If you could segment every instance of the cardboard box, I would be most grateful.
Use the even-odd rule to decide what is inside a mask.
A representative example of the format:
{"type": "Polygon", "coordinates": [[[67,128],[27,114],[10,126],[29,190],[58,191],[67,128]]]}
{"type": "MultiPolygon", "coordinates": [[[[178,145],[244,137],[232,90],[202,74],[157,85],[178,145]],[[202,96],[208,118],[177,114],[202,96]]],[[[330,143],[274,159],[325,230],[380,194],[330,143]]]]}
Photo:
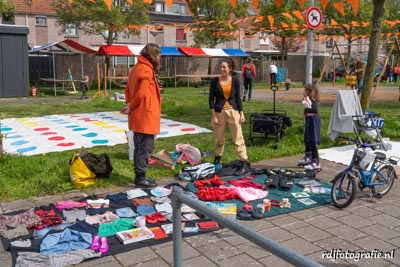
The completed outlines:
{"type": "Polygon", "coordinates": [[[157,168],[175,169],[175,162],[171,155],[170,155],[168,151],[164,150],[162,150],[153,155],[151,155],[148,161],[148,163],[150,166],[159,167],[157,168]]]}
{"type": "Polygon", "coordinates": [[[207,207],[211,208],[224,215],[236,220],[237,211],[237,207],[236,203],[222,203],[210,202],[206,202],[207,207]]]}

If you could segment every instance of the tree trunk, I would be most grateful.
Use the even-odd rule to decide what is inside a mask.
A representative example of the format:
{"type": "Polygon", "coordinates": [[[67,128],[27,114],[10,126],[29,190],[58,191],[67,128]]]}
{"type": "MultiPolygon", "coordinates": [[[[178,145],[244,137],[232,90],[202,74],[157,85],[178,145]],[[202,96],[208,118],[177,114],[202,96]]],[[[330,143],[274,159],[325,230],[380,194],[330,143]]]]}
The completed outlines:
{"type": "Polygon", "coordinates": [[[370,41],[368,55],[368,59],[365,71],[365,76],[363,88],[363,92],[361,98],[361,106],[363,111],[367,110],[370,105],[371,93],[374,80],[375,62],[376,64],[379,48],[380,38],[382,26],[382,22],[384,13],[384,4],[385,0],[373,0],[373,6],[372,27],[370,37],[370,41]]]}

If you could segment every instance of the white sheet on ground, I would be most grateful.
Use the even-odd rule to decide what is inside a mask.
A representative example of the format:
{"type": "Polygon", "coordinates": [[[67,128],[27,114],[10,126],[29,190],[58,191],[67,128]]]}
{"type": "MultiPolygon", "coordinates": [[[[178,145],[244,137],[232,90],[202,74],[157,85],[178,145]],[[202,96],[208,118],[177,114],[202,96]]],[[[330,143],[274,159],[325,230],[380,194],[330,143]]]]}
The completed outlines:
{"type": "MultiPolygon", "coordinates": [[[[108,112],[77,114],[53,115],[30,118],[14,118],[1,120],[1,132],[6,136],[3,140],[4,151],[9,154],[32,155],[43,154],[51,152],[79,149],[82,146],[89,148],[94,146],[103,145],[111,146],[119,144],[127,143],[127,138],[125,132],[128,126],[128,117],[117,112],[108,112]]],[[[187,134],[207,133],[212,131],[208,129],[191,124],[174,121],[163,118],[161,120],[161,131],[157,138],[177,136],[187,134]]]]}

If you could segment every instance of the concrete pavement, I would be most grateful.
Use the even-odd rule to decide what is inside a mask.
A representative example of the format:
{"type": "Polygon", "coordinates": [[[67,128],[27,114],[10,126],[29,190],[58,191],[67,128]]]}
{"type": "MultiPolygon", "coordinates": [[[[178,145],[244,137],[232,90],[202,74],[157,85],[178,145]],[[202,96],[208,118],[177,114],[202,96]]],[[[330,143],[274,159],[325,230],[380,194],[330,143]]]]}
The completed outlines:
{"type": "MultiPolygon", "coordinates": [[[[400,187],[396,179],[394,186],[388,195],[374,202],[370,200],[367,192],[358,192],[356,199],[350,206],[343,210],[339,210],[330,205],[321,206],[300,211],[259,220],[247,221],[239,221],[245,226],[249,227],[270,238],[326,266],[400,266],[400,187]],[[394,258],[380,259],[376,258],[379,252],[390,252],[394,249],[394,258]],[[324,253],[332,257],[335,253],[342,258],[334,260],[323,258],[324,253]],[[370,253],[373,257],[357,259],[361,253],[370,253]],[[359,252],[355,254],[350,252],[359,252]]],[[[183,261],[182,266],[257,266],[292,266],[265,250],[227,229],[222,229],[214,232],[184,238],[182,251],[183,261]]],[[[173,252],[172,241],[163,244],[142,248],[123,253],[84,262],[76,266],[161,266],[173,266],[173,252]]],[[[77,191],[62,195],[52,196],[0,203],[0,214],[35,206],[46,205],[64,199],[77,199],[86,195],[82,192],[77,191]]],[[[298,156],[291,156],[261,162],[252,165],[257,168],[276,167],[287,167],[295,170],[298,156]]],[[[328,182],[345,166],[322,159],[323,170],[316,177],[328,182]]],[[[1,266],[11,266],[11,255],[0,246],[0,258],[1,266]]],[[[115,188],[108,190],[100,190],[94,193],[99,196],[104,196],[108,193],[123,191],[127,188],[115,188]]],[[[172,179],[162,180],[162,184],[170,183],[172,179]]]]}

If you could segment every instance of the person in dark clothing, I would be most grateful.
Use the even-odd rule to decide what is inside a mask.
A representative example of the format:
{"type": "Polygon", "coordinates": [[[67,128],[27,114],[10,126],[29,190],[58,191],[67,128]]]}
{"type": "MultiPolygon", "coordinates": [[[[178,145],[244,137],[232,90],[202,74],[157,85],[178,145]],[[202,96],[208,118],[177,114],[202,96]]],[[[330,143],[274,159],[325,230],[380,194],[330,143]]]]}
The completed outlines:
{"type": "Polygon", "coordinates": [[[86,99],[88,98],[86,94],[89,88],[88,89],[89,83],[89,76],[87,75],[85,75],[83,80],[81,81],[80,85],[81,93],[82,91],[81,99],[86,99]]]}
{"type": "Polygon", "coordinates": [[[304,158],[300,159],[298,162],[299,165],[304,166],[305,170],[318,170],[321,168],[319,160],[319,156],[317,147],[320,143],[321,129],[321,123],[320,118],[318,112],[319,92],[318,87],[314,84],[307,84],[305,88],[303,93],[304,97],[303,103],[304,107],[304,132],[305,154],[304,158]]]}
{"type": "Polygon", "coordinates": [[[242,77],[244,88],[243,99],[243,103],[246,99],[247,94],[248,95],[248,99],[250,102],[252,95],[252,91],[253,87],[254,79],[256,76],[256,71],[255,66],[251,57],[249,57],[244,65],[242,69],[242,77]]]}
{"type": "Polygon", "coordinates": [[[248,161],[247,151],[242,131],[242,125],[245,121],[245,117],[243,111],[242,102],[240,98],[240,82],[239,78],[232,75],[232,73],[235,67],[235,63],[232,58],[222,59],[220,66],[220,76],[215,78],[211,81],[209,95],[209,102],[212,118],[212,126],[216,140],[214,153],[215,157],[214,163],[215,165],[219,164],[225,147],[225,132],[227,125],[230,131],[232,140],[235,146],[235,149],[240,161],[240,166],[234,175],[242,175],[250,170],[248,161]]]}

